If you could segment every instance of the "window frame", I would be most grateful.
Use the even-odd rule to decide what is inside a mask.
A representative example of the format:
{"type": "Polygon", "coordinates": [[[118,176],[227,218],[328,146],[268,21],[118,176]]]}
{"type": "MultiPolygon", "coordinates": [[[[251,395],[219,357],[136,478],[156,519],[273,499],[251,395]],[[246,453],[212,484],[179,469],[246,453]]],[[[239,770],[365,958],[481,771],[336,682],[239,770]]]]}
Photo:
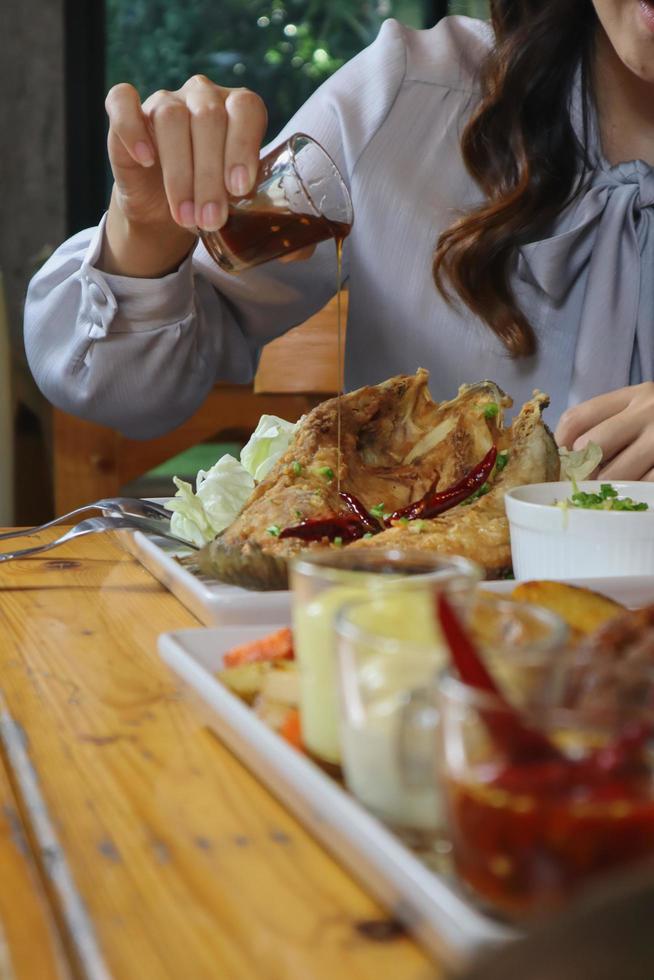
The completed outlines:
{"type": "Polygon", "coordinates": [[[70,236],[82,229],[97,224],[107,207],[106,156],[106,142],[107,126],[104,105],[105,95],[105,0],[64,0],[64,57],[66,215],[67,232],[70,236]]]}

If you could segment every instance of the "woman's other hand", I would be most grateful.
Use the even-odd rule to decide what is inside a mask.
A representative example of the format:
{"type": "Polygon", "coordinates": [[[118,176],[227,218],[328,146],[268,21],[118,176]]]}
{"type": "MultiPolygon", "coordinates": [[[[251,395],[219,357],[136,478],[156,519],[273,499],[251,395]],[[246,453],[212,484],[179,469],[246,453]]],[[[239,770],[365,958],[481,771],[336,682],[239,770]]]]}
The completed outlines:
{"type": "Polygon", "coordinates": [[[558,444],[576,450],[584,447],[590,440],[600,445],[604,457],[597,477],[601,479],[654,481],[654,382],[647,382],[639,385],[625,387],[596,397],[567,410],[562,416],[554,436],[558,444]]]}
{"type": "Polygon", "coordinates": [[[266,129],[267,115],[263,101],[248,89],[228,89],[217,85],[201,74],[190,78],[178,91],[158,91],[142,103],[136,90],[126,82],[113,86],[105,100],[109,119],[108,151],[115,182],[107,222],[105,241],[100,264],[106,271],[131,276],[160,277],[178,266],[194,245],[198,228],[209,231],[218,230],[226,222],[228,194],[241,195],[248,193],[255,183],[259,159],[259,150],[266,129]]]}

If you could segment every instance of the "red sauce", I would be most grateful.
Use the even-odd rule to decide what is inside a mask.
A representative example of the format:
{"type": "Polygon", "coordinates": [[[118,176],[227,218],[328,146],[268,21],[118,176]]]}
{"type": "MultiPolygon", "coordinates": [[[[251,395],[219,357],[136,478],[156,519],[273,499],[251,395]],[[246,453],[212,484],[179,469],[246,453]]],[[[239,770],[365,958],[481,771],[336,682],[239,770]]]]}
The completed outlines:
{"type": "Polygon", "coordinates": [[[510,917],[530,916],[551,909],[597,874],[654,857],[654,786],[644,764],[640,773],[610,772],[602,779],[595,767],[588,770],[592,778],[584,784],[580,768],[562,762],[546,762],[522,766],[509,766],[490,778],[488,771],[477,772],[477,783],[451,782],[447,787],[452,843],[456,867],[463,880],[480,896],[510,917]]]}

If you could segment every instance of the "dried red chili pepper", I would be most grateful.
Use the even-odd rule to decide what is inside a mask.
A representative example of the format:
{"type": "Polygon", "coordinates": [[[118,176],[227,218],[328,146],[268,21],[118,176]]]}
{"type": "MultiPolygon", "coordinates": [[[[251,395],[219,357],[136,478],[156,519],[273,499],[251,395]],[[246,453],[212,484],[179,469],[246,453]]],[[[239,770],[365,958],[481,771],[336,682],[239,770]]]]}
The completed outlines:
{"type": "Polygon", "coordinates": [[[347,543],[363,537],[368,530],[359,518],[349,515],[338,515],[331,517],[305,520],[294,526],[288,527],[281,531],[279,535],[280,539],[295,537],[309,541],[318,541],[326,538],[332,542],[338,538],[347,543]]]}
{"type": "Polygon", "coordinates": [[[347,491],[340,491],[339,496],[350,510],[351,514],[337,514],[332,517],[303,520],[297,525],[284,529],[278,537],[282,538],[297,537],[305,540],[314,541],[328,538],[331,542],[340,537],[344,544],[361,538],[366,534],[376,534],[384,530],[384,526],[372,516],[359,499],[347,491]]]}
{"type": "Polygon", "coordinates": [[[489,733],[510,762],[503,779],[506,789],[511,776],[517,781],[526,779],[524,766],[528,765],[530,770],[537,764],[531,778],[534,784],[550,782],[593,785],[642,772],[643,766],[642,752],[653,733],[652,722],[635,722],[627,725],[613,741],[592,751],[588,756],[577,759],[568,758],[546,735],[524,722],[519,712],[506,700],[483,661],[472,640],[445,596],[437,595],[437,618],[451,654],[452,662],[462,682],[474,689],[490,693],[499,704],[498,709],[482,708],[479,713],[489,733]]]}
{"type": "Polygon", "coordinates": [[[480,462],[460,481],[452,486],[441,491],[435,491],[431,489],[420,499],[393,513],[385,520],[386,526],[390,526],[393,522],[403,518],[410,520],[421,518],[426,519],[432,518],[450,509],[469,498],[472,494],[483,486],[494,468],[497,456],[497,447],[493,445],[480,462]]]}
{"type": "Polygon", "coordinates": [[[378,533],[384,529],[383,525],[368,511],[360,500],[351,493],[341,490],[338,494],[355,516],[356,515],[366,527],[366,531],[374,534],[378,533]]]}
{"type": "Polygon", "coordinates": [[[462,682],[474,689],[491,694],[499,705],[499,709],[483,708],[479,713],[494,741],[514,764],[528,763],[538,761],[567,761],[561,752],[543,733],[526,725],[517,710],[506,700],[483,661],[466,629],[461,624],[445,595],[439,594],[437,598],[437,618],[451,654],[452,662],[462,682]]]}

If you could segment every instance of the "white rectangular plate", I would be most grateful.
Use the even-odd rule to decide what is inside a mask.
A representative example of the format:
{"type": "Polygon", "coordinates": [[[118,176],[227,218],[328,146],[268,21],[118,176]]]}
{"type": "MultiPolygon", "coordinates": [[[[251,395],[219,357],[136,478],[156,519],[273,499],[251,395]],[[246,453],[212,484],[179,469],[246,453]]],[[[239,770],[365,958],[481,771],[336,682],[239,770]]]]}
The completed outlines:
{"type": "Polygon", "coordinates": [[[180,631],[159,636],[159,654],[193,692],[208,725],[223,741],[351,872],[395,918],[399,920],[447,966],[455,969],[483,948],[506,941],[514,933],[479,912],[458,893],[452,883],[434,873],[332,779],[260,721],[253,712],[216,679],[215,672],[221,669],[224,654],[233,646],[259,638],[274,629],[276,624],[245,627],[229,627],[180,631]]]}
{"type": "MultiPolygon", "coordinates": [[[[205,625],[254,625],[258,623],[273,625],[286,625],[290,620],[290,595],[289,591],[255,592],[191,573],[176,561],[174,556],[181,551],[173,543],[138,532],[120,532],[125,547],[205,625]]],[[[635,607],[654,602],[654,576],[625,576],[570,580],[570,584],[575,584],[599,591],[628,606],[635,607]]],[[[485,589],[503,593],[509,593],[517,583],[511,580],[482,583],[485,589]]]]}
{"type": "Polygon", "coordinates": [[[205,625],[248,625],[260,623],[284,626],[290,619],[290,595],[289,591],[256,592],[193,574],[176,560],[175,556],[183,553],[179,547],[169,541],[139,532],[125,531],[120,533],[125,548],[133,554],[155,578],[170,591],[205,625]]]}
{"type": "MultiPolygon", "coordinates": [[[[182,553],[177,545],[166,540],[138,532],[125,531],[120,533],[124,546],[131,553],[205,625],[285,625],[290,622],[290,595],[289,591],[257,592],[222,583],[214,579],[193,574],[175,560],[175,556],[182,553]]],[[[625,576],[570,580],[570,584],[576,584],[600,591],[619,602],[632,607],[654,602],[654,576],[625,576]]],[[[484,588],[502,593],[510,592],[517,583],[512,580],[484,583],[484,588]]],[[[161,498],[156,501],[165,504],[165,499],[161,498]]]]}
{"type": "MultiPolygon", "coordinates": [[[[159,654],[189,687],[209,727],[219,735],[228,746],[389,911],[449,967],[456,968],[482,948],[509,940],[515,933],[479,912],[458,892],[453,883],[435,874],[339,785],[262,723],[253,712],[218,681],[214,673],[221,669],[224,654],[235,645],[256,639],[291,621],[288,600],[275,619],[265,623],[256,607],[258,595],[246,593],[250,598],[250,615],[244,616],[249,625],[179,631],[159,637],[159,654]]],[[[575,584],[593,588],[632,608],[654,601],[654,577],[575,580],[575,584]]],[[[503,594],[511,591],[515,581],[482,583],[482,587],[503,594]]],[[[247,610],[247,602],[238,608],[247,610]]]]}

